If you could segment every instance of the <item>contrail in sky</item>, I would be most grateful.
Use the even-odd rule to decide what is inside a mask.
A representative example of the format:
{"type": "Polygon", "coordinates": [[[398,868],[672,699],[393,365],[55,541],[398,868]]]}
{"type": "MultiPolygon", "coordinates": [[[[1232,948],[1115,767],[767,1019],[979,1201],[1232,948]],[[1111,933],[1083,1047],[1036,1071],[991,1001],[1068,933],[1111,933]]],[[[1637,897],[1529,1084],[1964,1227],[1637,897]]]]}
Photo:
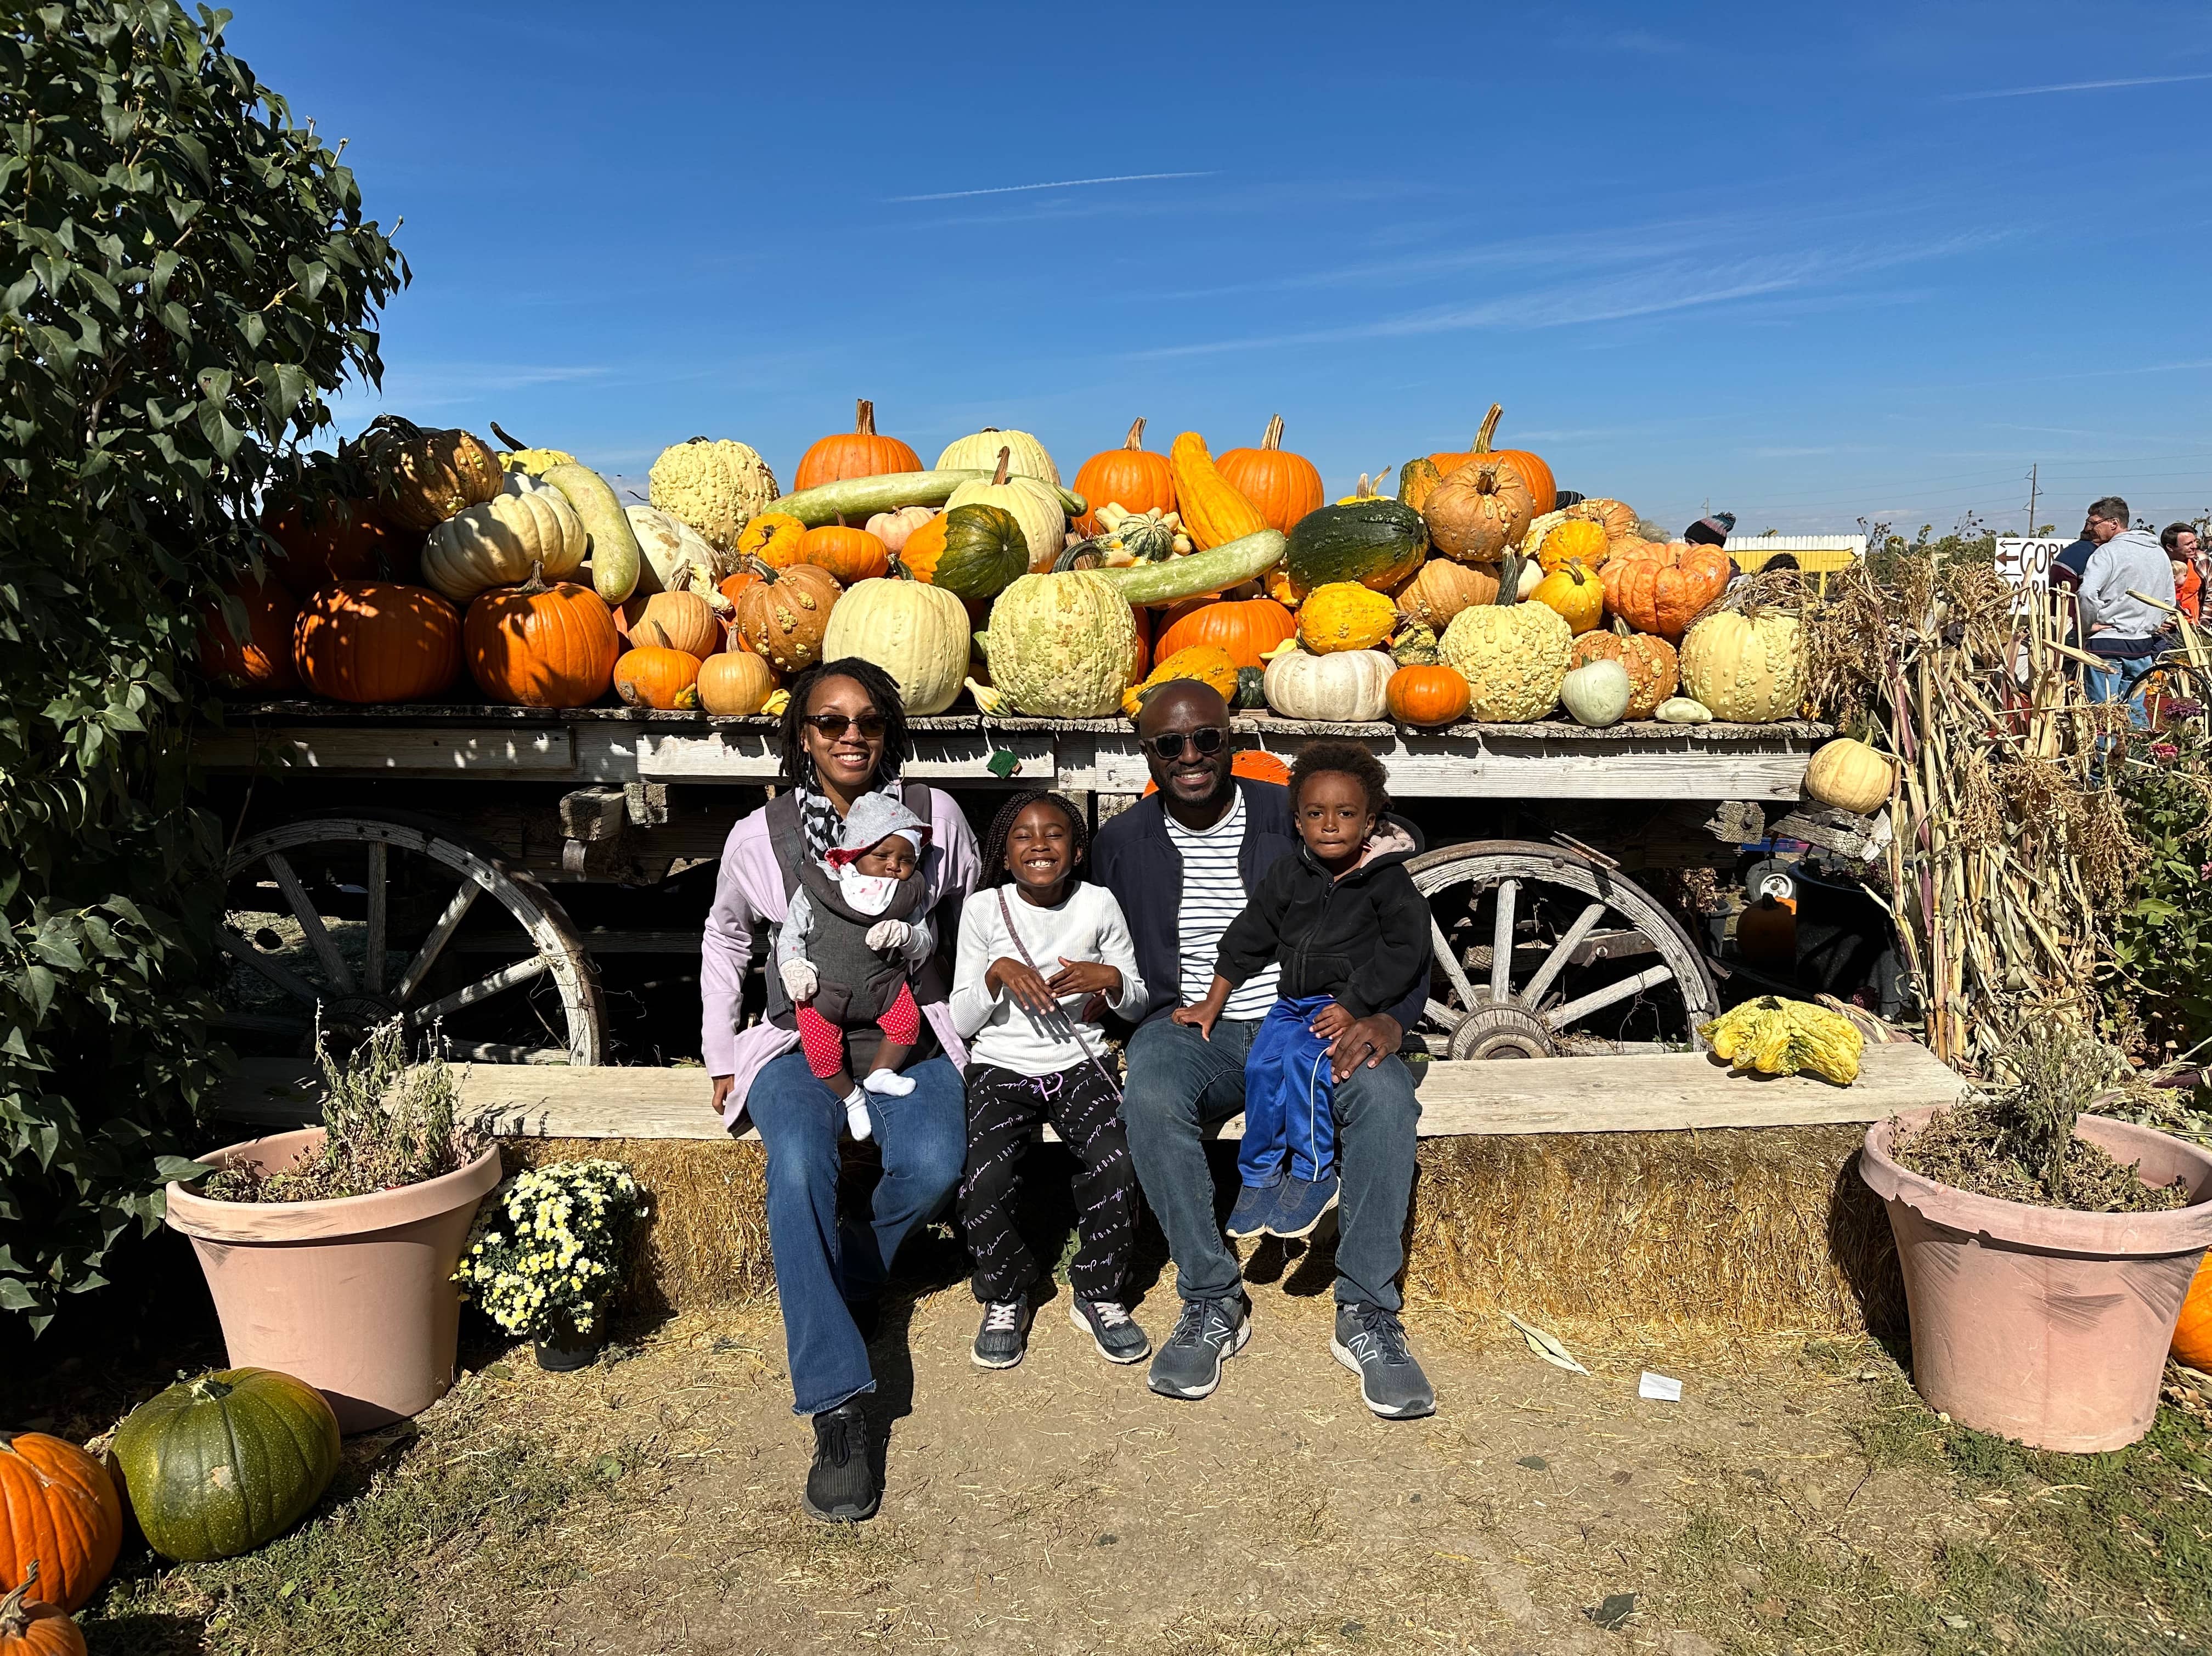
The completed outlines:
{"type": "Polygon", "coordinates": [[[886,198],[887,203],[921,203],[965,197],[1134,181],[1197,178],[1214,175],[1211,171],[1168,172],[1111,176],[913,195],[886,198]]]}
{"type": "Polygon", "coordinates": [[[2090,90],[2140,87],[2212,80],[2212,73],[2195,73],[2184,75],[2150,77],[2112,79],[1967,93],[1954,94],[1948,101],[1962,101],[2090,90]]]}

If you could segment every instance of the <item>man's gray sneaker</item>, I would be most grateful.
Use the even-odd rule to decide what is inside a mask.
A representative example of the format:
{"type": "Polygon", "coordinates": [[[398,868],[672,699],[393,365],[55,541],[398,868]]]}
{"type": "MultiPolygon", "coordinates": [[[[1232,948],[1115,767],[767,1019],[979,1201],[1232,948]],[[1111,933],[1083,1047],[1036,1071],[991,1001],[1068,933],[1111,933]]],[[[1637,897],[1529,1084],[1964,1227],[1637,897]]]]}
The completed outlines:
{"type": "Polygon", "coordinates": [[[1100,1355],[1111,1363],[1132,1364],[1152,1354],[1151,1340],[1120,1302],[1110,1301],[1091,1301],[1072,1295],[1070,1311],[1071,1321],[1077,1329],[1091,1335],[1100,1355]]]}
{"type": "Polygon", "coordinates": [[[1032,1307],[1026,1299],[1018,1301],[989,1302],[971,1351],[972,1362],[980,1368],[1003,1370],[1018,1365],[1025,1353],[1028,1334],[1035,1313],[1032,1307]]]}
{"type": "Polygon", "coordinates": [[[1338,1361],[1359,1376],[1363,1399],[1372,1413],[1387,1419],[1416,1418],[1435,1413],[1435,1392],[1408,1350],[1403,1325],[1396,1313],[1370,1303],[1352,1302],[1339,1305],[1330,1350],[1338,1361]]]}
{"type": "Polygon", "coordinates": [[[1187,1400],[1204,1398],[1218,1386],[1223,1362],[1242,1350],[1250,1336],[1249,1305],[1240,1295],[1220,1299],[1187,1301],[1175,1328],[1153,1360],[1148,1380],[1150,1389],[1161,1395],[1187,1400]]]}

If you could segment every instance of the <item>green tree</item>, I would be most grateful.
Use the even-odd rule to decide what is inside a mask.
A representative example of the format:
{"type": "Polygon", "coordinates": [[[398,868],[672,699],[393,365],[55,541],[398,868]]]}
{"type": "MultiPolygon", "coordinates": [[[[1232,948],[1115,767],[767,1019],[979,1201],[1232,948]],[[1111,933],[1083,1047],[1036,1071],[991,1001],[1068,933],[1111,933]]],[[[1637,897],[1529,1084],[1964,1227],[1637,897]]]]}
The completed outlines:
{"type": "Polygon", "coordinates": [[[172,0],[64,0],[9,9],[0,30],[0,1306],[43,1327],[60,1295],[98,1286],[103,1259],[124,1235],[159,1223],[163,1178],[180,1173],[181,1132],[217,1073],[208,1031],[222,835],[187,792],[192,727],[213,711],[192,684],[198,617],[226,579],[259,567],[252,510],[259,489],[332,423],[325,399],[351,374],[380,379],[376,316],[409,274],[337,155],[222,44],[228,12],[187,13],[172,0]]]}

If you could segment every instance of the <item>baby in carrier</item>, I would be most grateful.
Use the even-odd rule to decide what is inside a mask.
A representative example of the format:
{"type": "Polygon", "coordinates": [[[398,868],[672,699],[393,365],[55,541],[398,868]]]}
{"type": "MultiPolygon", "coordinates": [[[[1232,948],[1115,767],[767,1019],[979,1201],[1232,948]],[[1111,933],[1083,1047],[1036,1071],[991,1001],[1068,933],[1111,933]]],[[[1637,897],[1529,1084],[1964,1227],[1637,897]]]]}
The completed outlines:
{"type": "Polygon", "coordinates": [[[922,911],[927,892],[919,863],[930,828],[897,798],[875,792],[857,799],[840,828],[837,842],[821,859],[801,862],[799,889],[793,895],[774,949],[777,971],[794,1008],[796,1028],[810,1068],[843,1101],[852,1137],[866,1140],[872,1133],[866,1095],[902,1096],[915,1085],[899,1072],[921,1034],[921,1016],[910,977],[934,953],[935,939],[922,911]],[[855,1085],[847,1056],[845,1032],[873,1023],[882,1034],[864,1083],[855,1085]]]}

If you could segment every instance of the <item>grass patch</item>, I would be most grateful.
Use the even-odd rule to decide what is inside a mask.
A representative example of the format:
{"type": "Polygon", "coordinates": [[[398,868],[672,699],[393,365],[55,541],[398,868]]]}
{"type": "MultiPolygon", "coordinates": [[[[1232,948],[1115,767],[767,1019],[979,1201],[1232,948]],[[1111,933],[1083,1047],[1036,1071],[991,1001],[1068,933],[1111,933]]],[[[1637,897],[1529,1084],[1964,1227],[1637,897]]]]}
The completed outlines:
{"type": "Polygon", "coordinates": [[[588,1577],[588,1568],[563,1531],[580,1507],[615,1499],[629,1466],[616,1453],[580,1460],[560,1459],[518,1433],[428,1432],[416,1438],[395,1465],[348,1468],[319,1510],[297,1531],[243,1558],[163,1569],[146,1558],[119,1574],[82,1620],[94,1656],[181,1656],[216,1650],[244,1656],[336,1656],[336,1653],[436,1649],[444,1656],[503,1656],[533,1647],[528,1611],[550,1591],[588,1577]]]}

